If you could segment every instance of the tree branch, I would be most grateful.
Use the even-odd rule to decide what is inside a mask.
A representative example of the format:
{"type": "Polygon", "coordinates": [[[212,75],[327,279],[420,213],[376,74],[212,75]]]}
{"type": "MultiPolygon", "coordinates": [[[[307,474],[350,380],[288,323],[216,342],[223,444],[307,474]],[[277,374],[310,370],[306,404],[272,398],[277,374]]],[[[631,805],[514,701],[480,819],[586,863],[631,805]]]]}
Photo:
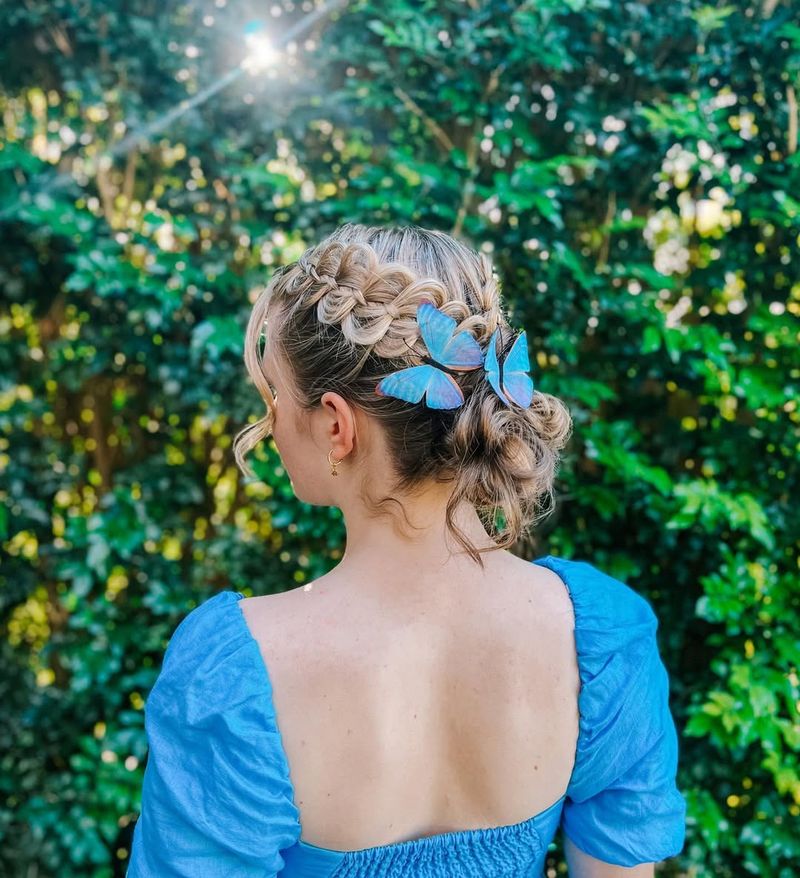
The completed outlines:
{"type": "MultiPolygon", "coordinates": [[[[464,220],[475,190],[475,182],[479,169],[478,159],[480,140],[480,133],[483,128],[483,118],[477,118],[467,145],[467,164],[469,171],[469,175],[463,187],[461,202],[458,209],[456,219],[451,234],[455,236],[460,235],[464,220]]],[[[501,71],[507,66],[503,63],[492,71],[481,99],[481,103],[487,100],[496,90],[499,84],[501,71]]]]}
{"type": "Polygon", "coordinates": [[[425,112],[400,86],[396,85],[392,89],[406,108],[415,115],[419,117],[434,137],[449,154],[453,150],[454,145],[448,134],[429,116],[425,112]]]}

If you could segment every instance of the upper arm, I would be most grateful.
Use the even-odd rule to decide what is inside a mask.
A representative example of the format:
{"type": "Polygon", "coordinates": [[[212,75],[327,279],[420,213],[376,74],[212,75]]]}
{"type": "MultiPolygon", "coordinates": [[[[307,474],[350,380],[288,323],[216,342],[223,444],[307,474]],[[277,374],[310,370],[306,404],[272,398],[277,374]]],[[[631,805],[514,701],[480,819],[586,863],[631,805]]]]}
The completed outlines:
{"type": "Polygon", "coordinates": [[[649,862],[629,867],[610,864],[589,855],[576,846],[565,832],[563,838],[564,853],[567,865],[569,878],[628,878],[654,878],[654,864],[649,862]]]}
{"type": "Polygon", "coordinates": [[[272,878],[283,869],[282,851],[294,843],[300,832],[298,814],[291,797],[291,787],[280,753],[277,727],[271,710],[259,649],[246,630],[233,593],[223,592],[193,610],[172,636],[161,672],[145,703],[145,724],[149,748],[142,789],[140,816],[135,827],[127,878],[272,878]]]}
{"type": "Polygon", "coordinates": [[[678,737],[669,706],[669,682],[652,629],[639,635],[619,661],[607,661],[601,674],[594,679],[600,697],[591,721],[593,737],[587,734],[590,743],[581,751],[579,771],[575,771],[562,816],[562,827],[570,845],[576,871],[570,870],[570,878],[581,876],[653,875],[653,864],[680,852],[684,843],[686,803],[676,784],[678,737]]]}
{"type": "Polygon", "coordinates": [[[654,864],[681,852],[685,838],[686,802],[676,784],[679,742],[669,703],[669,676],[660,655],[657,638],[658,619],[649,603],[629,586],[585,562],[555,561],[557,572],[565,573],[576,608],[576,639],[581,677],[580,706],[580,731],[575,763],[561,818],[571,878],[590,876],[654,875],[654,864]]]}

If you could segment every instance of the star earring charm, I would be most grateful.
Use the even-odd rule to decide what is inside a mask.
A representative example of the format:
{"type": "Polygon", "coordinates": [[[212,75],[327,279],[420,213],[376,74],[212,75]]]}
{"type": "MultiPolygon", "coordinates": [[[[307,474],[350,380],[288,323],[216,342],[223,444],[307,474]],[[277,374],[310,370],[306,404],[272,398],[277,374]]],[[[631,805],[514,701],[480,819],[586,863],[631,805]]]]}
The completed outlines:
{"type": "Polygon", "coordinates": [[[328,461],[331,466],[331,475],[338,476],[338,472],[336,468],[342,461],[332,461],[331,458],[333,452],[332,448],[328,454],[328,461]]]}

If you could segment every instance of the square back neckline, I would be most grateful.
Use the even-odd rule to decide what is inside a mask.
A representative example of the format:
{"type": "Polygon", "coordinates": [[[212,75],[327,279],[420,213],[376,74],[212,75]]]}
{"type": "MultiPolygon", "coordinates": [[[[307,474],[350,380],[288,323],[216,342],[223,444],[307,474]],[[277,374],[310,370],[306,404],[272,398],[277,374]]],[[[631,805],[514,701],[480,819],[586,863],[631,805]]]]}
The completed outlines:
{"type": "MultiPolygon", "coordinates": [[[[353,857],[364,855],[370,856],[383,851],[393,851],[430,845],[440,845],[460,842],[465,840],[491,837],[513,833],[521,833],[527,830],[535,830],[535,823],[561,807],[565,801],[567,794],[567,789],[558,799],[536,814],[516,823],[487,827],[467,828],[358,849],[340,850],[318,846],[299,838],[296,844],[309,850],[333,855],[353,857]]],[[[268,667],[256,639],[253,635],[241,608],[241,601],[246,597],[242,592],[234,591],[237,611],[237,620],[242,626],[248,638],[256,646],[266,687],[265,697],[275,724],[277,748],[282,772],[290,790],[292,804],[298,816],[298,822],[302,835],[302,826],[288,759],[278,721],[273,696],[273,687],[268,667]]],[[[529,562],[549,569],[559,577],[571,601],[572,595],[566,580],[550,567],[539,562],[551,556],[529,562]]],[[[578,746],[576,742],[576,760],[578,746]]]]}

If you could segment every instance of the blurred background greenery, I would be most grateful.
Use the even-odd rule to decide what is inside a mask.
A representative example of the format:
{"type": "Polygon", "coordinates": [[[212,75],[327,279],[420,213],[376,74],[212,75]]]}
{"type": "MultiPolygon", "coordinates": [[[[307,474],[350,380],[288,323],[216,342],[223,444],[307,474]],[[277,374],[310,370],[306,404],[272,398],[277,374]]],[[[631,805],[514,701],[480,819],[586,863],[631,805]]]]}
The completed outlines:
{"type": "MultiPolygon", "coordinates": [[[[30,0],[0,5],[0,236],[0,663],[0,875],[111,877],[125,872],[146,754],[142,709],[172,631],[189,610],[222,588],[273,593],[319,576],[341,557],[343,530],[339,511],[296,502],[273,446],[265,442],[254,461],[260,480],[248,484],[232,462],[231,436],[264,409],[243,368],[242,338],[251,303],[272,272],[343,221],[424,225],[457,235],[495,260],[513,319],[527,328],[535,383],[569,404],[576,426],[559,478],[557,510],[517,553],[532,558],[548,553],[588,559],[648,597],[660,618],[659,642],[671,675],[673,712],[681,735],[679,784],[689,803],[687,845],[662,874],[702,876],[795,876],[800,854],[798,630],[800,217],[797,89],[800,84],[800,6],[796,0],[707,4],[690,0],[538,0],[527,2],[391,0],[337,4],[219,0],[30,0]]],[[[548,856],[548,877],[566,873],[558,841],[548,856]]]]}

